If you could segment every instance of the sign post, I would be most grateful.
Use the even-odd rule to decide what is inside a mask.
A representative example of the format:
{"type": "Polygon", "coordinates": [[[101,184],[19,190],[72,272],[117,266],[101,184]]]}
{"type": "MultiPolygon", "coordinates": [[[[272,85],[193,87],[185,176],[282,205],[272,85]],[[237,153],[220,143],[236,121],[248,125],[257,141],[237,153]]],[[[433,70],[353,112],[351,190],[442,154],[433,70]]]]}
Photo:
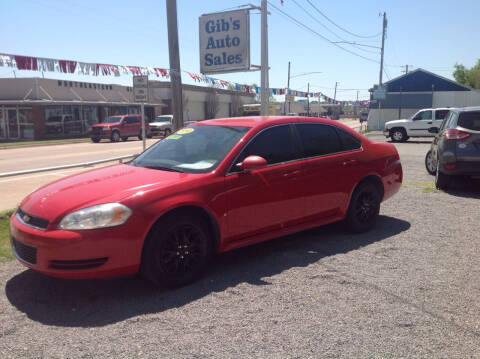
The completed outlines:
{"type": "Polygon", "coordinates": [[[146,148],[146,137],[145,122],[144,105],[148,100],[148,76],[133,76],[133,90],[134,102],[141,104],[142,138],[143,144],[143,152],[146,148]]]}

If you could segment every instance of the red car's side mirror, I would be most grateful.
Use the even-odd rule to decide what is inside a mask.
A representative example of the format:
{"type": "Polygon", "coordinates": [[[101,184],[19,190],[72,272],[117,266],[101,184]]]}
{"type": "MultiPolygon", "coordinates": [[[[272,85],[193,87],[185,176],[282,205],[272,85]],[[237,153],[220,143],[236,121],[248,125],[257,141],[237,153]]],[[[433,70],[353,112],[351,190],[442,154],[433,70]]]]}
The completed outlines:
{"type": "Polygon", "coordinates": [[[266,160],[262,157],[254,155],[251,155],[244,159],[244,160],[241,164],[240,168],[243,170],[248,171],[262,168],[267,166],[268,164],[266,160]]]}

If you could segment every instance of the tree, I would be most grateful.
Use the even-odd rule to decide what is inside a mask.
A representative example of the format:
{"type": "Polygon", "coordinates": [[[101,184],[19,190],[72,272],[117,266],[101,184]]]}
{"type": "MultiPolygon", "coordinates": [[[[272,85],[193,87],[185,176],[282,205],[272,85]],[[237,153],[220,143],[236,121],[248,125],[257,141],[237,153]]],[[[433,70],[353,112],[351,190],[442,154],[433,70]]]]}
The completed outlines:
{"type": "Polygon", "coordinates": [[[463,64],[455,64],[455,70],[453,74],[456,81],[464,85],[471,87],[475,89],[480,89],[480,59],[475,63],[477,64],[470,69],[466,68],[463,64]]]}

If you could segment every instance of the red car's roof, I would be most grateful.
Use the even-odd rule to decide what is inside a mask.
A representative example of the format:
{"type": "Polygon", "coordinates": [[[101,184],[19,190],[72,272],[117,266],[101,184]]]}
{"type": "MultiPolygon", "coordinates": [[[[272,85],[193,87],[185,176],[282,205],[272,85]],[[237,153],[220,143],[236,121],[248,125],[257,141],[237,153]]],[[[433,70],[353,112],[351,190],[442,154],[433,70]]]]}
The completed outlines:
{"type": "Polygon", "coordinates": [[[195,123],[195,125],[209,125],[232,126],[242,126],[254,128],[259,127],[265,127],[277,124],[301,122],[309,122],[324,123],[334,125],[352,132],[351,128],[339,122],[325,118],[299,116],[251,116],[247,117],[222,118],[218,119],[207,120],[195,123]]]}

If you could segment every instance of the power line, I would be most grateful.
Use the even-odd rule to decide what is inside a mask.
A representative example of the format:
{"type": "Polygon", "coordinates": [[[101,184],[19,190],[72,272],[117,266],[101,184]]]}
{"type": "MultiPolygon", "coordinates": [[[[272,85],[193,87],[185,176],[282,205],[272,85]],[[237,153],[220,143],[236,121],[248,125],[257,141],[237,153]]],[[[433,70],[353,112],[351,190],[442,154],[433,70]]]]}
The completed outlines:
{"type": "Polygon", "coordinates": [[[372,38],[377,37],[383,33],[381,32],[374,35],[366,36],[356,34],[349,31],[337,24],[332,20],[328,17],[313,4],[312,3],[310,0],[307,0],[308,3],[322,16],[328,20],[328,21],[341,30],[353,36],[361,38],[372,38]]]}
{"type": "Polygon", "coordinates": [[[376,60],[375,60],[354,52],[341,46],[322,35],[308,26],[304,24],[290,15],[280,9],[269,1],[267,1],[269,5],[284,16],[288,18],[289,20],[294,22],[297,26],[301,27],[311,32],[324,40],[341,49],[353,55],[364,59],[368,61],[373,62],[378,64],[380,62],[376,60]]]}
{"type": "Polygon", "coordinates": [[[330,33],[332,34],[344,43],[347,44],[351,45],[357,49],[368,53],[372,53],[377,54],[377,52],[373,52],[362,48],[358,46],[376,47],[375,46],[367,45],[357,44],[354,42],[348,41],[340,36],[338,34],[331,30],[325,25],[321,22],[302,6],[295,0],[291,0],[310,17],[324,28],[330,33]]]}

